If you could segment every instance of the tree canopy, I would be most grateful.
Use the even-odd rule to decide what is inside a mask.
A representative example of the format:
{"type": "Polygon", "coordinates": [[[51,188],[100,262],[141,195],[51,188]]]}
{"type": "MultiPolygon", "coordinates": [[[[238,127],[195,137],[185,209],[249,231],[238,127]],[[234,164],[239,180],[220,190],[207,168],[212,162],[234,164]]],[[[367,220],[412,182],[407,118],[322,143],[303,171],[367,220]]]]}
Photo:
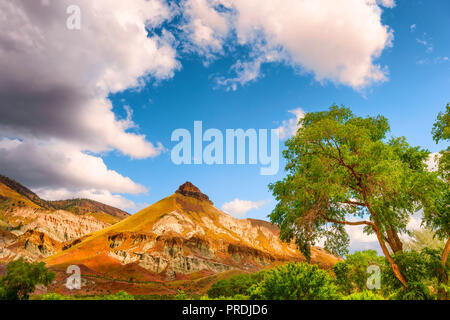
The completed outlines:
{"type": "Polygon", "coordinates": [[[10,262],[7,266],[7,272],[5,276],[0,278],[0,300],[27,300],[29,296],[35,289],[36,285],[41,284],[47,286],[53,281],[55,274],[47,269],[43,262],[37,263],[29,263],[22,258],[18,260],[10,262]]]}
{"type": "Polygon", "coordinates": [[[389,247],[393,253],[402,251],[402,243],[398,235],[402,232],[407,232],[406,227],[411,214],[421,209],[434,210],[435,200],[442,191],[442,181],[433,173],[427,171],[425,162],[430,152],[419,147],[411,147],[403,137],[387,139],[387,135],[390,130],[388,121],[384,116],[370,117],[357,117],[346,107],[331,106],[328,111],[307,113],[299,122],[297,134],[286,142],[287,149],[282,152],[287,161],[286,169],[287,175],[284,179],[269,186],[278,202],[270,217],[272,221],[280,226],[282,240],[287,241],[294,239],[306,257],[310,258],[310,247],[320,239],[325,239],[325,249],[339,255],[346,254],[349,239],[344,226],[364,225],[366,233],[375,233],[384,254],[391,265],[399,281],[406,287],[407,282],[391,255],[389,247]]]}

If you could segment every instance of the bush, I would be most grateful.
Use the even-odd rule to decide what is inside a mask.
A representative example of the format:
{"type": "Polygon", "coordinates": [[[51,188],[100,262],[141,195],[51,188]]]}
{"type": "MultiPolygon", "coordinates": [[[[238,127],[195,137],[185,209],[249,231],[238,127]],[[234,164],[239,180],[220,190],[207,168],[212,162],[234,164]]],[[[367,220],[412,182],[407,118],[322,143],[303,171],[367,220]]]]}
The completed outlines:
{"type": "Polygon", "coordinates": [[[382,271],[383,276],[382,280],[384,284],[384,290],[391,294],[391,299],[402,300],[429,300],[437,298],[430,289],[430,285],[436,287],[438,278],[443,271],[439,258],[439,254],[435,250],[425,249],[419,252],[418,251],[402,252],[398,253],[393,256],[399,267],[402,273],[406,278],[409,286],[405,288],[396,277],[387,261],[382,271]]]}
{"type": "Polygon", "coordinates": [[[188,298],[184,291],[182,290],[178,290],[178,293],[173,297],[177,300],[187,300],[188,298]]]}
{"type": "Polygon", "coordinates": [[[372,291],[364,290],[366,291],[360,292],[356,292],[349,295],[343,297],[343,300],[384,300],[386,299],[382,296],[372,291]]]}
{"type": "Polygon", "coordinates": [[[336,276],[336,281],[342,293],[349,294],[355,291],[361,292],[367,289],[366,286],[368,275],[367,270],[370,265],[374,265],[383,266],[385,258],[378,256],[376,250],[367,250],[363,251],[358,251],[350,255],[347,255],[346,260],[339,262],[334,265],[333,270],[336,276]]]}
{"type": "Polygon", "coordinates": [[[226,296],[221,296],[216,298],[212,298],[208,296],[201,296],[199,300],[249,300],[249,297],[244,295],[238,294],[234,296],[230,296],[224,297],[226,296]]]}
{"type": "Polygon", "coordinates": [[[43,295],[41,298],[41,300],[69,300],[70,298],[57,293],[50,293],[43,295]]]}
{"type": "Polygon", "coordinates": [[[337,299],[339,296],[337,292],[338,290],[331,275],[327,271],[319,269],[317,265],[311,265],[307,263],[288,263],[288,264],[275,268],[266,272],[264,279],[259,283],[250,288],[250,299],[278,300],[326,300],[337,299]]]}
{"type": "Polygon", "coordinates": [[[47,269],[43,262],[37,263],[30,263],[21,258],[21,259],[8,263],[6,276],[0,278],[0,300],[28,300],[30,295],[35,289],[36,285],[41,284],[47,286],[51,283],[55,276],[55,274],[47,269]]]}
{"type": "Polygon", "coordinates": [[[105,295],[103,298],[103,300],[135,300],[134,296],[127,293],[123,291],[121,291],[115,294],[109,295],[105,295]]]}
{"type": "Polygon", "coordinates": [[[238,295],[248,295],[248,290],[254,285],[260,282],[264,277],[265,271],[261,271],[254,274],[242,274],[235,276],[231,277],[228,279],[220,280],[212,285],[207,293],[210,298],[228,297],[232,297],[238,295]]]}

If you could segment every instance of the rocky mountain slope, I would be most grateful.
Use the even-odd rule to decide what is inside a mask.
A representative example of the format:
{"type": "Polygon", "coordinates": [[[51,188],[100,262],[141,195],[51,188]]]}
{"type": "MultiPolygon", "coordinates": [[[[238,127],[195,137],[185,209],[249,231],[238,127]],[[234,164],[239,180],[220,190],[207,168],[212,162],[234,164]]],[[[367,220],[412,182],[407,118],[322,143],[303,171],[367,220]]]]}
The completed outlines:
{"type": "MultiPolygon", "coordinates": [[[[88,236],[81,242],[45,260],[48,266],[56,270],[64,271],[69,265],[79,265],[83,275],[93,275],[97,279],[111,279],[115,281],[140,282],[155,282],[180,281],[188,279],[198,279],[235,270],[251,272],[285,261],[303,261],[304,258],[294,245],[281,242],[278,236],[279,231],[277,227],[268,222],[251,219],[239,220],[215,208],[210,199],[188,181],[178,189],[176,193],[113,225],[88,236]]],[[[326,267],[332,266],[339,259],[318,248],[312,248],[312,261],[326,267]]]]}
{"type": "Polygon", "coordinates": [[[0,175],[0,262],[7,262],[22,257],[32,261],[42,259],[58,252],[80,237],[107,227],[129,216],[129,214],[121,210],[95,201],[84,199],[78,199],[58,201],[47,201],[42,199],[30,190],[19,183],[7,177],[0,175]]]}

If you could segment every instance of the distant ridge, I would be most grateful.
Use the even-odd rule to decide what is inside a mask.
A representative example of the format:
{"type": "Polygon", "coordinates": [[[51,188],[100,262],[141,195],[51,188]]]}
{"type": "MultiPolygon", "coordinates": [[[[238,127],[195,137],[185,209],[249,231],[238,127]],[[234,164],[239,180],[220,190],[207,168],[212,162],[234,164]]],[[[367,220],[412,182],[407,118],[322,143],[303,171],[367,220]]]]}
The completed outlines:
{"type": "Polygon", "coordinates": [[[18,182],[10,178],[0,174],[0,183],[2,183],[19,194],[28,199],[43,209],[65,210],[77,214],[83,214],[93,212],[103,212],[118,218],[123,219],[131,215],[130,214],[122,210],[99,202],[94,200],[86,199],[74,199],[53,201],[49,201],[42,199],[36,194],[29,189],[18,182]]]}
{"type": "Polygon", "coordinates": [[[18,182],[10,178],[0,174],[0,183],[2,183],[19,194],[23,196],[39,206],[45,209],[49,209],[52,208],[47,201],[46,201],[42,199],[29,189],[18,182]]]}
{"type": "Polygon", "coordinates": [[[0,175],[0,263],[8,262],[22,257],[30,261],[37,261],[61,251],[86,235],[103,229],[131,216],[124,211],[96,201],[87,199],[75,199],[55,201],[49,201],[42,199],[32,191],[18,182],[4,175],[0,175]]]}

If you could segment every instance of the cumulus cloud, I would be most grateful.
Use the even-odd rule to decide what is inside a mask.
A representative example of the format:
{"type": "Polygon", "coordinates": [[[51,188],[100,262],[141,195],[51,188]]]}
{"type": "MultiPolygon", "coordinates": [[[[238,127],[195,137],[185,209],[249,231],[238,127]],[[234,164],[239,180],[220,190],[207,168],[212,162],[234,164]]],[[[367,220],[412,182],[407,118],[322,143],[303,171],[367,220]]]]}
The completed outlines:
{"type": "Polygon", "coordinates": [[[267,201],[256,201],[242,200],[237,198],[232,201],[224,203],[221,208],[225,212],[237,218],[241,218],[245,216],[250,210],[257,209],[267,204],[267,201]]]}
{"type": "MultiPolygon", "coordinates": [[[[206,63],[221,56],[239,54],[231,69],[235,76],[217,78],[217,84],[232,90],[260,78],[262,65],[270,63],[283,63],[297,71],[311,73],[318,82],[331,81],[358,89],[387,79],[387,70],[375,62],[385,48],[391,45],[394,32],[381,22],[382,7],[392,8],[396,3],[392,0],[278,0],[270,1],[248,0],[185,0],[177,3],[161,0],[137,0],[128,2],[120,0],[47,0],[43,1],[5,0],[0,2],[0,138],[5,151],[0,155],[3,173],[40,189],[42,193],[53,190],[55,196],[65,190],[77,194],[88,191],[92,194],[135,193],[145,190],[128,178],[106,167],[100,156],[106,152],[117,150],[132,158],[156,157],[165,149],[161,144],[149,141],[132,118],[132,110],[128,108],[125,120],[118,118],[108,97],[110,93],[115,93],[132,88],[139,90],[147,81],[158,81],[171,78],[180,67],[177,50],[179,43],[186,51],[201,55],[206,63]],[[81,11],[81,30],[70,30],[66,27],[67,7],[77,5],[81,11]],[[25,154],[26,147],[36,158],[34,165],[25,154]]],[[[296,118],[283,123],[286,135],[293,134],[298,116],[295,112],[296,118]]]]}
{"type": "MultiPolygon", "coordinates": [[[[0,136],[14,138],[2,141],[0,160],[2,172],[32,187],[47,188],[65,188],[75,194],[87,192],[109,196],[111,192],[136,193],[144,191],[143,187],[114,171],[108,169],[100,157],[92,155],[113,150],[117,150],[133,158],[155,157],[164,150],[162,144],[149,142],[145,135],[136,133],[137,125],[132,121],[130,108],[126,119],[119,119],[112,110],[112,104],[107,98],[109,94],[131,88],[140,88],[147,79],[160,80],[170,78],[180,66],[170,33],[161,27],[164,22],[171,19],[174,13],[164,0],[139,0],[128,2],[117,0],[76,0],[40,1],[6,0],[0,2],[0,88],[0,136]],[[66,27],[67,9],[71,5],[79,6],[81,14],[81,30],[70,30],[66,27]],[[157,35],[151,32],[155,28],[163,29],[157,35]]],[[[111,194],[113,200],[119,198],[111,194]]]]}
{"type": "Polygon", "coordinates": [[[289,138],[295,135],[299,127],[298,122],[305,116],[305,112],[300,108],[288,111],[296,117],[288,120],[284,120],[282,121],[282,125],[278,128],[279,130],[279,135],[281,140],[284,140],[289,138]]]}
{"type": "Polygon", "coordinates": [[[88,154],[81,152],[75,147],[69,144],[61,142],[52,142],[26,141],[22,142],[18,140],[2,139],[0,142],[0,168],[10,174],[24,184],[33,188],[40,188],[44,186],[51,188],[77,188],[105,189],[112,192],[136,194],[141,193],[146,191],[145,187],[135,183],[129,178],[125,177],[113,170],[108,169],[101,157],[88,154]]]}
{"type": "Polygon", "coordinates": [[[146,28],[158,26],[172,15],[165,3],[159,0],[126,2],[104,0],[50,1],[45,5],[38,1],[8,1],[1,1],[0,26],[2,30],[0,37],[0,95],[1,99],[0,118],[0,130],[5,133],[23,138],[58,138],[78,144],[94,152],[115,149],[133,157],[142,158],[158,155],[161,149],[146,140],[145,136],[128,132],[133,121],[118,119],[112,111],[112,106],[107,97],[108,93],[139,86],[145,76],[160,79],[171,77],[179,65],[176,59],[176,52],[164,36],[147,36],[146,28]],[[66,26],[66,7],[75,4],[81,8],[81,30],[69,30],[66,26]]]}
{"type": "Polygon", "coordinates": [[[31,141],[22,141],[15,139],[1,139],[0,144],[0,167],[2,172],[16,179],[23,184],[31,188],[44,199],[57,200],[82,197],[95,200],[124,209],[135,207],[134,203],[115,193],[137,194],[148,191],[145,187],[134,182],[129,178],[124,176],[113,170],[108,169],[101,157],[84,153],[69,144],[61,142],[31,141]]]}
{"type": "Polygon", "coordinates": [[[223,51],[225,42],[228,46],[243,46],[249,50],[248,61],[239,60],[232,68],[237,75],[228,79],[219,78],[218,83],[234,90],[238,86],[259,78],[261,64],[273,62],[285,63],[297,70],[314,74],[316,80],[320,82],[329,80],[358,89],[387,79],[386,69],[374,62],[386,47],[391,45],[394,33],[381,22],[382,6],[390,8],[396,6],[393,0],[320,0],[314,1],[300,0],[261,1],[257,0],[185,0],[185,6],[197,9],[188,11],[186,28],[191,31],[191,38],[198,51],[210,56],[223,51]]]}
{"type": "Polygon", "coordinates": [[[213,58],[215,54],[222,53],[225,40],[229,31],[229,26],[226,17],[222,15],[211,6],[210,5],[211,2],[207,0],[189,0],[191,1],[186,1],[182,4],[183,14],[185,21],[184,29],[185,35],[189,40],[187,47],[193,51],[201,54],[209,58],[213,58]],[[193,44],[189,47],[189,42],[193,44]]]}
{"type": "Polygon", "coordinates": [[[124,210],[136,210],[137,206],[133,201],[127,199],[122,196],[117,194],[113,194],[107,190],[89,189],[75,191],[63,188],[55,189],[49,189],[45,188],[43,189],[36,189],[35,192],[42,198],[48,200],[58,200],[75,198],[88,199],[94,200],[124,210]]]}
{"type": "MultiPolygon", "coordinates": [[[[346,226],[344,227],[346,231],[349,236],[350,241],[349,246],[350,252],[352,252],[373,249],[371,250],[375,250],[380,254],[382,254],[382,251],[379,245],[376,235],[372,234],[368,235],[364,233],[364,226],[362,225],[360,226],[346,226]]],[[[352,219],[351,219],[353,221],[357,221],[352,219]]]]}

